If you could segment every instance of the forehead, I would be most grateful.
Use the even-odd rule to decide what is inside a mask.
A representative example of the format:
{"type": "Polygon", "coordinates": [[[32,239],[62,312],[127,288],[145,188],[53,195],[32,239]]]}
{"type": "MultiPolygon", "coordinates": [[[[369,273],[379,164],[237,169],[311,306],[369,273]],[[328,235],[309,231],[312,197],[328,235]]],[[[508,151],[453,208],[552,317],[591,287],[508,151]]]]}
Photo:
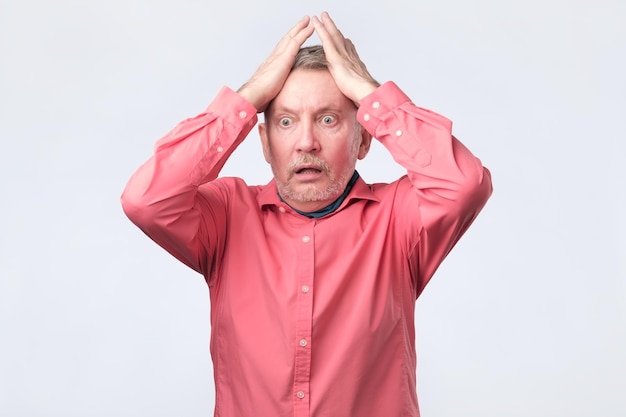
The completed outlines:
{"type": "Polygon", "coordinates": [[[313,112],[328,109],[332,109],[336,111],[356,111],[356,106],[339,89],[329,71],[325,69],[309,70],[311,69],[296,69],[290,73],[281,90],[272,103],[272,111],[313,112]]]}

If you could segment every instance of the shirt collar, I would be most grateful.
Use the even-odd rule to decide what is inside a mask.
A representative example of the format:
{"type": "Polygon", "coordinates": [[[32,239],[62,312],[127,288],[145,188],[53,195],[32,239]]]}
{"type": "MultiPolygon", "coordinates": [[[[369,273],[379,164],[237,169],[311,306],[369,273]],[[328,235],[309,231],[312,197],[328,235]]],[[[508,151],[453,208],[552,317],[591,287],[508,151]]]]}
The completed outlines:
{"type": "MultiPolygon", "coordinates": [[[[365,182],[360,175],[348,195],[336,211],[341,211],[352,199],[361,200],[366,200],[379,201],[379,199],[365,182]]],[[[257,196],[257,200],[260,208],[268,205],[281,206],[285,208],[290,208],[287,204],[280,201],[275,181],[273,178],[266,186],[264,186],[257,196]]]]}

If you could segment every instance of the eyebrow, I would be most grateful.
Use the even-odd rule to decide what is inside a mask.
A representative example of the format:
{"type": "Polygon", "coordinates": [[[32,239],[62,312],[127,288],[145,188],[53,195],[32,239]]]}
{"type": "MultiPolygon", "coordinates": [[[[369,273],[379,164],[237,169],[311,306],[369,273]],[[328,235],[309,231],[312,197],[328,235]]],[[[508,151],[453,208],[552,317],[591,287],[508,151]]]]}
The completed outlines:
{"type": "MultiPolygon", "coordinates": [[[[325,106],[315,110],[314,113],[320,113],[331,112],[343,114],[345,113],[345,109],[341,109],[339,106],[325,106]]],[[[271,106],[270,115],[272,115],[277,112],[282,113],[297,114],[297,111],[286,106],[282,105],[283,106],[271,106]]]]}

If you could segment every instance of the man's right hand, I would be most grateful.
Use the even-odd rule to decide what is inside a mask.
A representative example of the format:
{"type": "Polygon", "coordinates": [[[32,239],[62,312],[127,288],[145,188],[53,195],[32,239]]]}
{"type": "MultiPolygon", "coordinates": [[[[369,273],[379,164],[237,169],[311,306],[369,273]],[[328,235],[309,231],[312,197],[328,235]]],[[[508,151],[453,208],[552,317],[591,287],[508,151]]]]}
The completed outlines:
{"type": "Polygon", "coordinates": [[[259,113],[264,111],[268,105],[279,93],[289,74],[299,50],[305,41],[311,36],[314,31],[313,25],[309,25],[311,19],[308,16],[304,17],[281,39],[272,52],[251,77],[237,92],[255,107],[259,113]]]}

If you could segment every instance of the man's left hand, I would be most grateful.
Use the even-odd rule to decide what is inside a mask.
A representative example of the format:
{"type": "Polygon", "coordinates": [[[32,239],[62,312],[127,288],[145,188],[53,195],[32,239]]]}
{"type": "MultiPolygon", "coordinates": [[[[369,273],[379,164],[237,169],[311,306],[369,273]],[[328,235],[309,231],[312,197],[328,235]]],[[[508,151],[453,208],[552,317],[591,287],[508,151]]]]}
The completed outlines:
{"type": "Polygon", "coordinates": [[[337,85],[344,95],[353,101],[358,108],[361,99],[374,91],[380,84],[371,76],[363,62],[358,55],[355,47],[353,43],[341,33],[327,12],[323,12],[320,19],[316,16],[312,19],[314,27],[322,43],[325,55],[329,65],[329,70],[337,85]]]}

